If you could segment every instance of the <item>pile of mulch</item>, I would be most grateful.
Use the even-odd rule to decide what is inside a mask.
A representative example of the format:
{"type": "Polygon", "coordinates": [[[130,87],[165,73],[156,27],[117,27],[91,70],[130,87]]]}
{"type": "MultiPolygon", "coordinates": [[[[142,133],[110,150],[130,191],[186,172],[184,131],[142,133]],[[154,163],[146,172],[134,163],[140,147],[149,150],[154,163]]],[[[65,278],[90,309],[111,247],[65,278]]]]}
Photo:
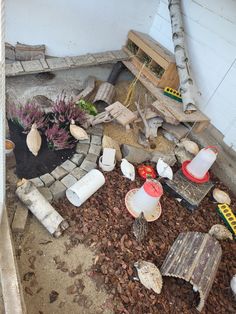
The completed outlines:
{"type": "MultiPolygon", "coordinates": [[[[202,202],[200,207],[192,213],[180,205],[176,200],[165,193],[161,199],[162,209],[162,215],[158,220],[149,224],[149,234],[143,243],[137,243],[132,233],[133,219],[126,210],[124,200],[128,190],[142,186],[143,182],[139,177],[133,183],[122,176],[118,168],[110,173],[105,174],[106,184],[98,191],[83,205],[78,209],[65,200],[56,206],[60,213],[71,222],[71,226],[67,231],[70,235],[70,243],[67,249],[82,243],[96,250],[97,255],[92,270],[88,273],[96,282],[98,287],[104,287],[110,295],[103,309],[98,309],[97,313],[103,313],[105,307],[109,308],[116,313],[131,313],[136,314],[161,313],[198,313],[195,307],[198,303],[200,297],[193,292],[191,285],[179,279],[165,277],[162,292],[158,295],[147,289],[134,278],[138,276],[133,264],[140,259],[152,262],[160,268],[171,246],[180,232],[196,231],[201,232],[207,232],[213,224],[223,223],[215,210],[216,206],[209,193],[202,202]]],[[[202,313],[236,313],[236,305],[229,287],[230,279],[236,272],[236,245],[235,241],[226,240],[221,242],[223,254],[216,278],[202,313]]],[[[227,189],[215,178],[214,178],[215,185],[225,190],[227,189]]],[[[232,200],[231,208],[236,208],[236,199],[231,194],[232,200]]]]}
{"type": "Polygon", "coordinates": [[[42,175],[46,173],[49,173],[55,169],[59,165],[60,165],[74,154],[75,149],[66,149],[54,151],[49,149],[47,143],[46,137],[42,133],[42,144],[38,156],[34,156],[29,150],[26,144],[26,138],[27,134],[23,133],[23,128],[9,120],[8,122],[11,140],[15,143],[15,147],[14,151],[16,162],[16,175],[20,178],[31,179],[42,175]]]}

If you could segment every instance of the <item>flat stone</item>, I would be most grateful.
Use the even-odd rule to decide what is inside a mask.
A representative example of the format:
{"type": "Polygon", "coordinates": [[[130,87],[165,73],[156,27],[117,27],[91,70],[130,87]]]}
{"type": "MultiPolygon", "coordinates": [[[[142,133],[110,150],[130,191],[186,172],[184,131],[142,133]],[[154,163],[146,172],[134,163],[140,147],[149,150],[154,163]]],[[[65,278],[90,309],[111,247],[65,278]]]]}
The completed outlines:
{"type": "Polygon", "coordinates": [[[82,169],[86,171],[87,172],[88,172],[93,169],[97,167],[97,164],[88,160],[84,160],[80,167],[82,169]]]}
{"type": "Polygon", "coordinates": [[[90,54],[85,55],[72,57],[73,63],[77,66],[81,66],[92,65],[97,63],[96,59],[90,54]]]}
{"type": "Polygon", "coordinates": [[[78,153],[74,154],[72,158],[71,159],[72,162],[78,166],[80,166],[84,158],[84,155],[82,154],[76,154],[78,153]]]}
{"type": "Polygon", "coordinates": [[[89,148],[89,144],[78,143],[76,147],[76,152],[79,153],[86,155],[87,155],[89,148]]]}
{"type": "Polygon", "coordinates": [[[89,153],[92,154],[99,156],[101,152],[101,145],[99,145],[91,144],[89,149],[89,153]]]}
{"type": "Polygon", "coordinates": [[[182,124],[174,125],[173,125],[169,123],[165,122],[162,124],[162,128],[172,134],[179,140],[186,136],[189,131],[189,129],[182,124]]]}
{"type": "Polygon", "coordinates": [[[23,232],[25,228],[26,222],[27,224],[28,211],[27,207],[23,204],[21,202],[17,202],[16,209],[12,223],[11,227],[13,232],[23,232]]]}
{"type": "Polygon", "coordinates": [[[60,181],[56,181],[49,187],[51,188],[49,188],[53,196],[53,199],[56,200],[57,200],[64,197],[65,195],[66,189],[65,185],[63,185],[60,181]]]}
{"type": "Polygon", "coordinates": [[[61,167],[65,169],[68,173],[71,172],[75,167],[76,169],[76,166],[72,161],[68,160],[66,160],[62,165],[61,163],[61,167]]]}
{"type": "Polygon", "coordinates": [[[102,137],[97,135],[92,135],[91,140],[91,144],[100,145],[102,144],[102,137]]]}
{"type": "Polygon", "coordinates": [[[41,176],[40,177],[40,178],[43,182],[46,187],[49,187],[55,180],[53,176],[51,174],[47,173],[41,176]]]}
{"type": "Polygon", "coordinates": [[[85,159],[92,162],[96,163],[98,158],[98,156],[93,154],[89,153],[86,157],[85,159]]]}
{"type": "Polygon", "coordinates": [[[194,157],[194,155],[187,151],[186,151],[184,147],[176,147],[174,151],[178,162],[181,164],[185,161],[188,160],[192,160],[194,157]]]}
{"type": "Polygon", "coordinates": [[[103,135],[103,127],[100,127],[99,125],[94,127],[93,127],[86,130],[87,133],[89,134],[101,136],[103,135]]]}
{"type": "Polygon", "coordinates": [[[38,177],[34,178],[29,180],[38,188],[39,187],[43,187],[44,185],[44,184],[40,178],[38,177]]]}
{"type": "Polygon", "coordinates": [[[84,140],[79,140],[79,143],[86,144],[90,144],[91,139],[91,135],[89,133],[88,135],[88,139],[84,140]]]}
{"type": "Polygon", "coordinates": [[[153,162],[157,162],[159,159],[160,158],[169,165],[172,166],[176,163],[176,158],[174,152],[164,153],[156,151],[154,151],[153,150],[152,155],[151,161],[153,162]]]}
{"type": "Polygon", "coordinates": [[[53,196],[49,188],[47,187],[41,187],[37,189],[39,190],[39,191],[50,204],[53,200],[53,196]]]}
{"type": "Polygon", "coordinates": [[[60,180],[61,179],[69,173],[66,170],[60,166],[56,167],[51,173],[51,174],[56,180],[60,180]]]}
{"type": "Polygon", "coordinates": [[[78,181],[77,180],[72,174],[68,174],[68,175],[64,177],[61,181],[67,188],[69,188],[74,184],[78,181]]]}
{"type": "Polygon", "coordinates": [[[75,178],[79,180],[80,179],[86,174],[87,174],[87,172],[79,167],[78,167],[74,169],[73,170],[71,173],[75,178]]]}
{"type": "Polygon", "coordinates": [[[29,72],[39,72],[43,70],[43,68],[41,62],[38,60],[31,60],[29,61],[22,61],[21,64],[24,70],[24,71],[29,72]]]}

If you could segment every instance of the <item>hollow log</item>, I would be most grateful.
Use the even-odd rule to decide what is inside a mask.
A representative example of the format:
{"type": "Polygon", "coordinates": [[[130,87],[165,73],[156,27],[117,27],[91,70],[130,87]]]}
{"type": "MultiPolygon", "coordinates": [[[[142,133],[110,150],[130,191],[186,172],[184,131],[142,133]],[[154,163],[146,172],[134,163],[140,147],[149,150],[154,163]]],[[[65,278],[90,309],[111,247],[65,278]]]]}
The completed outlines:
{"type": "Polygon", "coordinates": [[[168,6],[170,14],[172,30],[172,38],[174,45],[174,49],[177,69],[179,77],[180,83],[180,90],[182,97],[183,104],[183,108],[184,112],[189,113],[197,110],[194,98],[193,97],[194,84],[190,72],[188,59],[186,50],[184,29],[182,16],[181,9],[181,0],[169,0],[169,4],[168,6]]]}

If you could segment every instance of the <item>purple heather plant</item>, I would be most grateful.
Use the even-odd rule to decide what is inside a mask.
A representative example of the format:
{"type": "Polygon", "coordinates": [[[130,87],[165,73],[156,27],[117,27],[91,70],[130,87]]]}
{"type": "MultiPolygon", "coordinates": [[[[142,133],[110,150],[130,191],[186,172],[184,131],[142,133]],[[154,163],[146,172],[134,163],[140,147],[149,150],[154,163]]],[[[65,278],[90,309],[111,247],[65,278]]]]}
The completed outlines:
{"type": "Polygon", "coordinates": [[[44,127],[46,122],[46,118],[45,114],[40,108],[37,104],[32,103],[28,103],[24,105],[17,105],[13,103],[9,105],[8,109],[8,113],[9,119],[10,119],[15,123],[19,124],[26,132],[30,130],[31,126],[35,123],[39,129],[43,128],[44,127]]]}
{"type": "Polygon", "coordinates": [[[59,150],[68,148],[72,148],[75,146],[75,142],[71,137],[68,131],[67,132],[64,128],[60,128],[57,124],[55,124],[51,127],[46,129],[45,133],[45,137],[46,136],[49,148],[55,150],[59,150]]]}

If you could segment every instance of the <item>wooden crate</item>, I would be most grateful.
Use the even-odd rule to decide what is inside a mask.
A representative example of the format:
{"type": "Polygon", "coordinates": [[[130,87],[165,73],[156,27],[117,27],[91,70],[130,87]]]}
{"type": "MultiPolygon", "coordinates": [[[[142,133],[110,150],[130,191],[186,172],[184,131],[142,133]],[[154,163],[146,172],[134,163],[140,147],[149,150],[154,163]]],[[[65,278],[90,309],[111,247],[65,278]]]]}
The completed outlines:
{"type": "Polygon", "coordinates": [[[179,80],[175,62],[175,58],[173,54],[166,49],[153,39],[153,38],[146,34],[132,30],[128,34],[128,39],[125,47],[124,48],[125,52],[130,55],[130,60],[139,71],[142,67],[142,74],[148,78],[155,86],[163,88],[168,86],[178,90],[179,84],[179,80]],[[144,62],[145,66],[143,67],[144,62]]]}

